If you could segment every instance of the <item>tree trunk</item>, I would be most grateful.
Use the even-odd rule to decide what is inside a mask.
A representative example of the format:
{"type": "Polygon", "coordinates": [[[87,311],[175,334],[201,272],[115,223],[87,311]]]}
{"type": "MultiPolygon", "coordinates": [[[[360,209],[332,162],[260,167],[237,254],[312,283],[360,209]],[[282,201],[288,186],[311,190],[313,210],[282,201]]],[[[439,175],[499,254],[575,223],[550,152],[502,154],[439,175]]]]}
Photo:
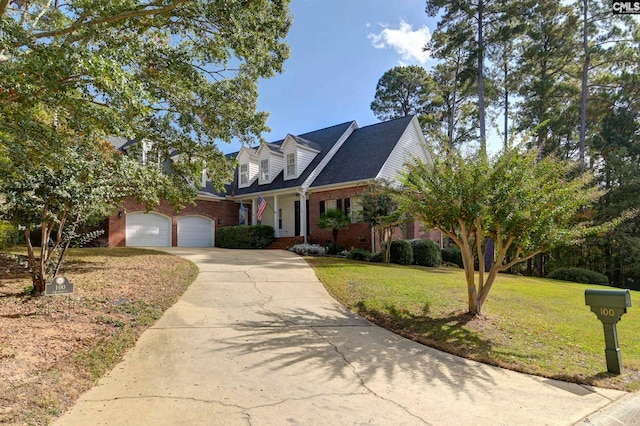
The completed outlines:
{"type": "Polygon", "coordinates": [[[449,149],[453,152],[454,146],[454,130],[456,109],[457,97],[457,90],[459,74],[460,60],[460,52],[459,49],[456,58],[456,65],[454,77],[454,86],[452,96],[451,110],[448,119],[448,139],[449,149]]]}
{"type": "Polygon", "coordinates": [[[505,153],[508,148],[509,144],[508,131],[508,126],[509,104],[509,91],[507,86],[508,72],[508,62],[506,56],[506,47],[503,62],[504,94],[504,147],[505,153]]]}
{"type": "Polygon", "coordinates": [[[478,72],[477,76],[478,80],[478,96],[480,143],[480,154],[483,158],[487,157],[485,111],[485,97],[484,66],[484,39],[483,28],[484,24],[483,20],[484,16],[484,4],[482,0],[478,1],[478,41],[478,72]]]}
{"type": "Polygon", "coordinates": [[[588,42],[588,0],[583,0],[583,38],[584,58],[582,74],[582,82],[581,105],[580,128],[579,153],[579,165],[581,170],[584,170],[586,166],[585,161],[586,131],[586,122],[588,94],[588,73],[590,65],[590,50],[588,42]]]}

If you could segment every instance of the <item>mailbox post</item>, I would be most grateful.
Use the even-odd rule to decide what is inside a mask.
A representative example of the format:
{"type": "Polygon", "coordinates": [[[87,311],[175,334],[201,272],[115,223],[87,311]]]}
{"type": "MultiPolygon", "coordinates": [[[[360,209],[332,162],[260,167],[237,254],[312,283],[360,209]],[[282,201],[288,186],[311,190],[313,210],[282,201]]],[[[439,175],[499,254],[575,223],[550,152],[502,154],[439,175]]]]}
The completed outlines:
{"type": "Polygon", "coordinates": [[[631,306],[631,299],[629,290],[611,290],[585,289],[585,302],[603,323],[605,339],[605,353],[608,373],[621,374],[621,357],[617,334],[617,323],[623,314],[627,312],[627,308],[631,306]]]}

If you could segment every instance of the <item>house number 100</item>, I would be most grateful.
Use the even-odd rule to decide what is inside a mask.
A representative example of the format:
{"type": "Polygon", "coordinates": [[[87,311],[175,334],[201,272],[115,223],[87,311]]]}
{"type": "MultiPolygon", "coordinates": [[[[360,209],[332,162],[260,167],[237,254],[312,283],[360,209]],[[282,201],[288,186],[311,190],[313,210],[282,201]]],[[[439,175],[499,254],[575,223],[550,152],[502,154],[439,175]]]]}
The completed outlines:
{"type": "Polygon", "coordinates": [[[615,316],[615,312],[614,309],[606,308],[600,308],[600,314],[606,316],[615,316]]]}

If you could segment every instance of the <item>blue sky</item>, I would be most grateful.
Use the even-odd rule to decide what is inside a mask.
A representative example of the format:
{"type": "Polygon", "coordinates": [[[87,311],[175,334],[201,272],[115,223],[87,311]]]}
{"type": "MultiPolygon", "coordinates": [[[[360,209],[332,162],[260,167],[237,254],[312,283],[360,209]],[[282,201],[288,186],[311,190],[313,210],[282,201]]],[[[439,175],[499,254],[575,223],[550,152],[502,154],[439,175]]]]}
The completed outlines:
{"type": "MultiPolygon", "coordinates": [[[[426,2],[422,0],[291,0],[293,23],[287,41],[291,50],[290,58],[284,64],[285,71],[277,76],[260,82],[258,108],[271,114],[267,122],[272,131],[264,134],[266,140],[270,142],[284,138],[288,133],[300,134],[356,119],[360,127],[378,122],[370,109],[370,104],[374,97],[376,84],[384,72],[397,65],[421,65],[428,68],[434,63],[422,49],[436,26],[436,19],[428,17],[424,11],[426,2]]],[[[226,153],[238,151],[240,144],[222,144],[219,148],[226,153]]]]}

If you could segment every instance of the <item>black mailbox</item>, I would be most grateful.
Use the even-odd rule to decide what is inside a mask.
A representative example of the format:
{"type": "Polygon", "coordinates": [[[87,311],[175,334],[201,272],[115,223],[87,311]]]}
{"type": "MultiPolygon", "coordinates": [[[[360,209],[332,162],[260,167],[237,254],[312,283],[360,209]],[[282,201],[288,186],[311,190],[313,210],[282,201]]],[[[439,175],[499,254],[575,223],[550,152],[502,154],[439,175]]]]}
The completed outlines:
{"type": "Polygon", "coordinates": [[[631,307],[631,296],[629,290],[585,289],[585,302],[603,323],[606,347],[605,352],[608,372],[620,374],[621,370],[621,356],[618,341],[616,324],[620,320],[622,315],[627,312],[627,308],[631,307]]]}

